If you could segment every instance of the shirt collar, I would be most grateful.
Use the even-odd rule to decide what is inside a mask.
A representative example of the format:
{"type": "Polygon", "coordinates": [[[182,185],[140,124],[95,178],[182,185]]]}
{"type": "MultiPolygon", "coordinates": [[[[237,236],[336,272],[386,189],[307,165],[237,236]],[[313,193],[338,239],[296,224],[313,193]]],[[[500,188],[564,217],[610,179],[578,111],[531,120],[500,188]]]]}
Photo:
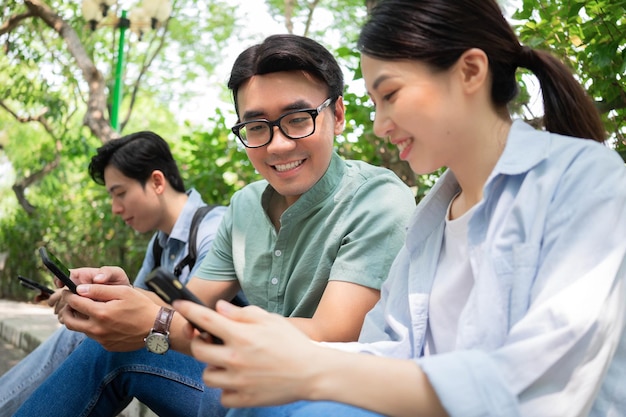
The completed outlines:
{"type": "Polygon", "coordinates": [[[510,130],[504,150],[492,172],[488,181],[492,178],[499,174],[515,175],[523,173],[528,171],[545,159],[548,155],[551,144],[548,132],[537,130],[528,124],[521,120],[515,120],[512,125],[510,130]]]}
{"type": "MultiPolygon", "coordinates": [[[[486,196],[490,185],[498,175],[515,175],[527,172],[547,157],[550,146],[549,134],[535,129],[521,120],[515,120],[511,127],[504,150],[486,182],[484,195],[486,196]]],[[[445,220],[446,211],[447,207],[454,195],[461,190],[453,173],[447,170],[439,179],[417,208],[408,229],[418,228],[416,234],[419,238],[407,241],[407,246],[412,250],[417,250],[431,233],[439,232],[442,224],[445,220]]]]}
{"type": "Polygon", "coordinates": [[[165,247],[169,238],[175,239],[180,241],[186,243],[188,239],[192,219],[197,208],[204,205],[201,195],[193,188],[187,191],[188,199],[184,206],[175,223],[171,233],[168,235],[159,230],[158,236],[159,242],[163,248],[165,247]]]}
{"type": "MultiPolygon", "coordinates": [[[[319,202],[324,200],[327,196],[331,194],[340,183],[344,175],[346,168],[346,163],[337,153],[333,152],[328,168],[321,178],[292,205],[284,212],[300,212],[316,206],[319,202]]],[[[276,192],[269,182],[262,196],[262,205],[267,214],[269,203],[272,194],[276,192]]]]}

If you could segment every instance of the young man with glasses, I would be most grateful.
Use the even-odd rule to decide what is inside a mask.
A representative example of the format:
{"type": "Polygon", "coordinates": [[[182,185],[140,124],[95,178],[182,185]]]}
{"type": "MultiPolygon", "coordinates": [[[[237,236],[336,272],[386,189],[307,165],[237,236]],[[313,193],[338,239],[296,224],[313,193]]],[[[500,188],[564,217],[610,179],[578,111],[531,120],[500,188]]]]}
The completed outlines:
{"type": "MultiPolygon", "coordinates": [[[[232,129],[244,146],[249,158],[264,180],[248,185],[234,195],[210,251],[187,287],[209,307],[221,299],[231,299],[241,288],[250,303],[287,317],[314,341],[356,341],[365,314],[379,298],[379,289],[404,238],[406,223],[416,204],[412,192],[392,172],[357,161],[344,161],[334,151],[334,137],[342,132],[344,124],[343,81],[341,70],[333,56],[315,41],[294,35],[276,35],[244,51],[234,63],[229,83],[239,120],[232,129]]],[[[113,415],[135,396],[159,415],[191,416],[224,414],[219,402],[219,391],[205,387],[200,376],[206,365],[183,353],[191,353],[185,319],[164,307],[155,295],[131,288],[122,269],[106,267],[74,271],[72,279],[88,285],[79,285],[79,295],[66,294],[69,307],[63,316],[67,327],[87,333],[93,340],[87,340],[26,403],[15,415],[50,415],[50,407],[64,410],[66,415],[113,415]],[[161,356],[141,349],[156,317],[168,316],[170,350],[161,356]],[[89,284],[95,273],[104,274],[114,286],[89,284]],[[109,310],[109,303],[121,306],[109,310]]]]}

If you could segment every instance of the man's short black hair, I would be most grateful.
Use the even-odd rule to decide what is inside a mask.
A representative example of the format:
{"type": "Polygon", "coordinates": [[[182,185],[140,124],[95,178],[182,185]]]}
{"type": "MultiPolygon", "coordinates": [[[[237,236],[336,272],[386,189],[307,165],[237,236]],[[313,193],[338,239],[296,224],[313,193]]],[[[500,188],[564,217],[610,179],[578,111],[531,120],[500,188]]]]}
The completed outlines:
{"type": "Polygon", "coordinates": [[[185,192],[184,183],[169,146],[163,138],[151,131],[141,131],[107,142],[97,150],[97,154],[93,156],[89,165],[89,174],[96,183],[104,185],[104,172],[106,167],[112,166],[119,170],[122,174],[137,181],[144,187],[154,170],[161,171],[170,184],[176,191],[185,192]]]}

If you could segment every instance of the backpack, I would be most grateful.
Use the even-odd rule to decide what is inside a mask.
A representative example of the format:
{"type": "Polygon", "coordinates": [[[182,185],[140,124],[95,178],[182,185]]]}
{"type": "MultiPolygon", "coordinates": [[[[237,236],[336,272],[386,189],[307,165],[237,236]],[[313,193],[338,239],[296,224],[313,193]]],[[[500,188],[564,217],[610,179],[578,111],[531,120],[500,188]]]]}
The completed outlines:
{"type": "MultiPolygon", "coordinates": [[[[196,242],[198,229],[201,222],[204,218],[216,205],[206,205],[198,207],[193,217],[191,222],[188,240],[188,254],[175,267],[173,271],[176,277],[180,277],[182,271],[185,266],[189,266],[190,271],[194,267],[197,256],[197,247],[196,242]]],[[[155,237],[153,245],[153,255],[155,263],[153,269],[158,268],[161,264],[161,257],[163,249],[159,242],[158,238],[155,237]]]]}

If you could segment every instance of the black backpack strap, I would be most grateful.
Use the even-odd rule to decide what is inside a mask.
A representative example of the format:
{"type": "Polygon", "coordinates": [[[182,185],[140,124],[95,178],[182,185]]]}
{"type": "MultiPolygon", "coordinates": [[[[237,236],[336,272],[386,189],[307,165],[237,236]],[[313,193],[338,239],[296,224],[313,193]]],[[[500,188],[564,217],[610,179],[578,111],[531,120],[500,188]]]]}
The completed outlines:
{"type": "Polygon", "coordinates": [[[163,250],[163,249],[159,242],[158,235],[158,230],[154,235],[152,250],[154,261],[154,263],[153,270],[160,266],[161,264],[161,258],[163,250]]]}
{"type": "Polygon", "coordinates": [[[174,269],[174,274],[178,277],[180,276],[184,267],[188,266],[190,270],[195,266],[197,255],[197,235],[199,226],[204,217],[217,205],[206,205],[198,208],[194,214],[190,227],[188,242],[188,253],[186,257],[178,263],[174,269]]]}

